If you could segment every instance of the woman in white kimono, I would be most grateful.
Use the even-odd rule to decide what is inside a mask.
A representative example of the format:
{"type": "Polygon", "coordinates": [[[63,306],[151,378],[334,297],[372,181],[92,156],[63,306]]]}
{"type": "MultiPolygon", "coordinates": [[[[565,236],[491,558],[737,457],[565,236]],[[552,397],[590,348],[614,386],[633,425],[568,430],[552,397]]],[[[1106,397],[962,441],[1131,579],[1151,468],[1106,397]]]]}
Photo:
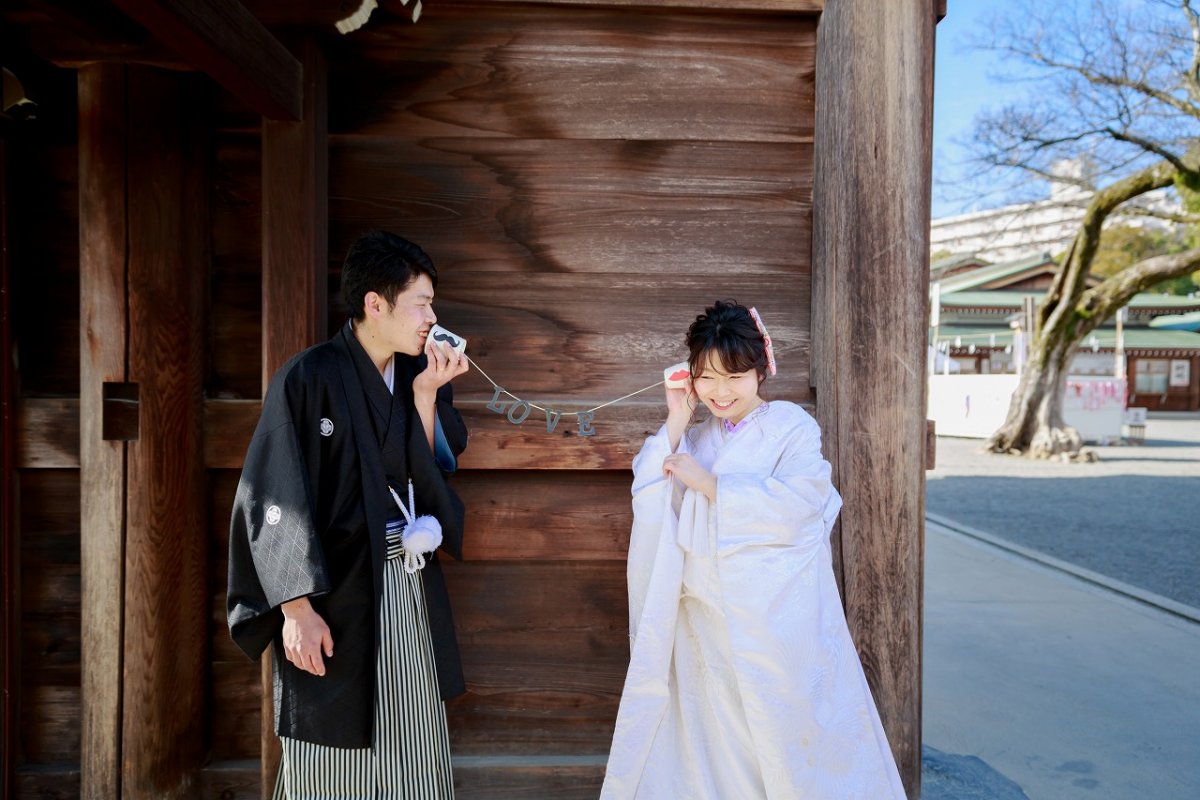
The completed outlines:
{"type": "Polygon", "coordinates": [[[829,533],[842,503],[820,451],[820,431],[815,421],[797,404],[760,398],[761,383],[776,370],[769,337],[755,310],[720,301],[697,318],[686,335],[692,379],[688,389],[667,389],[668,419],[634,459],[633,524],[628,562],[631,656],[601,798],[655,800],[891,800],[905,795],[845,619],[832,569],[829,533]],[[698,401],[706,405],[712,416],[695,426],[687,427],[698,401]]]}

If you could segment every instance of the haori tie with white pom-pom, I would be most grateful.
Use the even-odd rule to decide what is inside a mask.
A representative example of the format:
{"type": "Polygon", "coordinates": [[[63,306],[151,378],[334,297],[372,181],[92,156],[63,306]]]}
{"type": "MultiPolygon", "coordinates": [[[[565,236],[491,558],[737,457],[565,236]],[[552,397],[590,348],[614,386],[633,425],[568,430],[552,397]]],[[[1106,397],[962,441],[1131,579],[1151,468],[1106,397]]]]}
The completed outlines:
{"type": "Polygon", "coordinates": [[[402,501],[395,489],[389,484],[389,490],[408,524],[397,534],[391,532],[390,526],[387,534],[388,560],[403,554],[403,565],[406,572],[412,574],[424,567],[426,563],[424,554],[433,552],[442,542],[442,531],[440,523],[435,517],[428,515],[416,516],[413,483],[408,480],[408,508],[402,501]]]}

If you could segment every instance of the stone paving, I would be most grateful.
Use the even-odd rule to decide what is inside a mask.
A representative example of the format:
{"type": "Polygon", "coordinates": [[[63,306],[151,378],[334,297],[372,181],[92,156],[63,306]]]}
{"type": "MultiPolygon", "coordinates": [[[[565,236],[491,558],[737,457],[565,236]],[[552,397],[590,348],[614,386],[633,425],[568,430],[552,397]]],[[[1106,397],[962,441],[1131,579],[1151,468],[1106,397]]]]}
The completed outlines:
{"type": "Polygon", "coordinates": [[[926,510],[950,519],[1182,603],[1200,610],[1200,415],[1155,414],[1148,421],[1144,446],[1093,447],[1100,460],[1093,463],[1040,462],[981,453],[979,440],[938,438],[937,468],[927,474],[926,510]]]}

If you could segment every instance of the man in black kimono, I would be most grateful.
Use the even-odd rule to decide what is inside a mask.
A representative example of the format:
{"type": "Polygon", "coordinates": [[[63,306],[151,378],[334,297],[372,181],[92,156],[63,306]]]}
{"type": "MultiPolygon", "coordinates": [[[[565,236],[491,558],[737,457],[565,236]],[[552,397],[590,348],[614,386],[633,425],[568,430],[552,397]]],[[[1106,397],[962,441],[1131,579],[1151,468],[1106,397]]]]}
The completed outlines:
{"type": "Polygon", "coordinates": [[[436,319],[431,307],[438,273],[422,249],[397,235],[376,231],[362,236],[349,250],[342,275],[342,295],[352,318],[332,339],[296,355],[272,378],[245,461],[232,514],[228,588],[228,620],[233,640],[253,659],[273,642],[275,725],[284,747],[279,795],[294,799],[327,795],[375,797],[401,787],[419,787],[430,796],[453,796],[443,701],[465,690],[446,588],[436,554],[428,555],[423,569],[405,569],[401,539],[411,489],[417,515],[432,515],[442,524],[442,550],[461,558],[463,506],[445,480],[466,444],[466,429],[452,405],[450,380],[467,371],[466,357],[426,339],[436,319]]]}

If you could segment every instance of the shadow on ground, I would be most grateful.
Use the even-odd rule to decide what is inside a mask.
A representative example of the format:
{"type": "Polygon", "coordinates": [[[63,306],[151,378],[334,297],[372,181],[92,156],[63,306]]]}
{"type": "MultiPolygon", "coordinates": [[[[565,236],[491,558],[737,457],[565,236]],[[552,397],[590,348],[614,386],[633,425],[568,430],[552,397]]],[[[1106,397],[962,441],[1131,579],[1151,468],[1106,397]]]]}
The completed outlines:
{"type": "Polygon", "coordinates": [[[922,748],[921,800],[1030,800],[1021,787],[998,772],[977,757],[944,753],[925,744],[922,748]]]}

